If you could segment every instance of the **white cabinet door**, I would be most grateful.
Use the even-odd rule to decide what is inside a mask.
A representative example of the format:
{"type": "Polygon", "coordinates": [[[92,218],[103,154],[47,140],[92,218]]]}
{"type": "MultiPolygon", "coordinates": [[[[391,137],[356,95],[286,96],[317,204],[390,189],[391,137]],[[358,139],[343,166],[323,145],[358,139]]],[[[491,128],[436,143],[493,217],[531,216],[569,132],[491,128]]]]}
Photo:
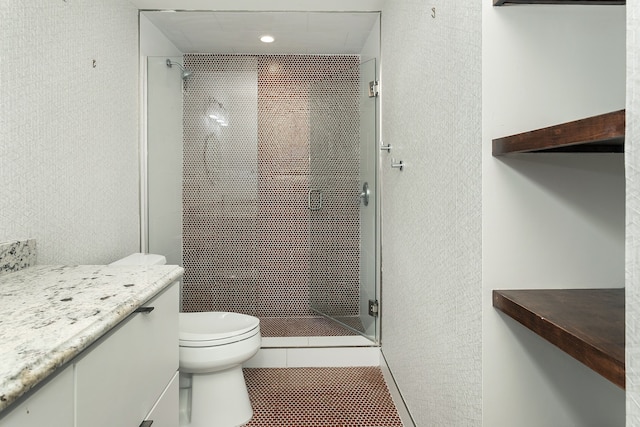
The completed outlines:
{"type": "Polygon", "coordinates": [[[177,427],[179,423],[179,375],[177,371],[168,386],[160,397],[151,411],[144,420],[153,421],[152,427],[177,427]]]}
{"type": "Polygon", "coordinates": [[[139,426],[155,403],[178,368],[178,286],[174,283],[162,294],[143,306],[154,306],[152,312],[135,314],[121,326],[76,362],[76,410],[77,422],[76,427],[90,427],[139,426]]]}
{"type": "Polygon", "coordinates": [[[73,375],[73,367],[69,366],[50,381],[37,390],[14,408],[8,410],[7,414],[0,418],[0,427],[74,427],[74,411],[73,392],[74,388],[73,375]]]}

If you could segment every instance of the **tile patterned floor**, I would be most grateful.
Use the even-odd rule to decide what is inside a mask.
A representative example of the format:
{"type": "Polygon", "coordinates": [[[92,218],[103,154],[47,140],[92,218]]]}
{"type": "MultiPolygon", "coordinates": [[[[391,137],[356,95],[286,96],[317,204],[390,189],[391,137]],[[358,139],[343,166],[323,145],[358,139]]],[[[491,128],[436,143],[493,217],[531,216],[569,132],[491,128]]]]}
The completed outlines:
{"type": "Polygon", "coordinates": [[[245,427],[403,427],[379,367],[346,367],[344,368],[273,368],[245,369],[244,373],[255,416],[245,427]]]}
{"type": "MultiPolygon", "coordinates": [[[[289,317],[285,318],[277,317],[260,317],[261,329],[261,335],[264,337],[294,337],[317,336],[351,336],[357,334],[339,324],[321,316],[314,317],[289,317]]],[[[360,319],[356,317],[350,321],[349,325],[355,328],[360,327],[362,330],[360,319]]]]}

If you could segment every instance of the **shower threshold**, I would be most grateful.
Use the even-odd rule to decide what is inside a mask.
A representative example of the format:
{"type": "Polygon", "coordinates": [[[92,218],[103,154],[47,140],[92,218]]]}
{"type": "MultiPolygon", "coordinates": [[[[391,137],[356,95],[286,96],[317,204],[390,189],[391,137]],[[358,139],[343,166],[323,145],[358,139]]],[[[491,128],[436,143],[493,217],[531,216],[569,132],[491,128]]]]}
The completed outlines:
{"type": "MultiPolygon", "coordinates": [[[[367,338],[358,334],[334,321],[322,316],[309,316],[305,317],[260,317],[262,341],[262,348],[277,347],[324,347],[347,346],[376,346],[376,344],[367,338]]],[[[359,319],[355,316],[346,324],[354,325],[354,329],[358,329],[359,319]]],[[[341,317],[341,321],[346,320],[341,317]]]]}

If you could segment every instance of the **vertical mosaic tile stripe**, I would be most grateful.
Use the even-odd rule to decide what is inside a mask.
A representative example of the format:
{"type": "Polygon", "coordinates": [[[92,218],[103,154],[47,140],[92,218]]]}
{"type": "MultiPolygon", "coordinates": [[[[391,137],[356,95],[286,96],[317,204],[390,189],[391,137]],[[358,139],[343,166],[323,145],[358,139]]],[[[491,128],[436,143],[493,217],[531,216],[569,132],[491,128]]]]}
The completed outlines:
{"type": "Polygon", "coordinates": [[[2,274],[17,271],[31,266],[36,264],[36,259],[37,255],[36,250],[36,243],[35,239],[26,239],[28,240],[12,241],[0,243],[0,274],[2,274]]]}
{"type": "Polygon", "coordinates": [[[185,83],[184,102],[183,254],[185,272],[182,298],[184,311],[234,311],[262,317],[313,316],[312,304],[327,313],[349,316],[357,315],[359,310],[359,214],[357,200],[359,172],[359,139],[358,56],[322,55],[184,55],[185,67],[193,71],[192,77],[185,83]],[[322,191],[324,207],[316,212],[308,208],[309,190],[322,191]]]}
{"type": "Polygon", "coordinates": [[[387,387],[379,367],[342,367],[340,368],[275,368],[245,369],[244,373],[254,412],[252,420],[245,427],[397,427],[403,426],[387,387]]]}

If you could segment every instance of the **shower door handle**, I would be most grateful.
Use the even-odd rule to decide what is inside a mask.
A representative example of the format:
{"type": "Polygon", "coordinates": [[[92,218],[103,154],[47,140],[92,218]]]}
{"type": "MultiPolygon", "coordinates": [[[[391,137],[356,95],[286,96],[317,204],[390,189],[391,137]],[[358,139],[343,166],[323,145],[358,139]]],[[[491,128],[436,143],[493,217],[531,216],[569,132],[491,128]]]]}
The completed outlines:
{"type": "Polygon", "coordinates": [[[362,187],[362,191],[359,196],[360,200],[363,202],[364,206],[368,206],[369,202],[370,195],[370,191],[369,187],[368,182],[365,182],[362,187]]]}
{"type": "Polygon", "coordinates": [[[309,189],[308,192],[308,209],[311,211],[318,211],[322,209],[323,205],[323,194],[321,190],[317,189],[309,189]],[[318,195],[318,202],[316,206],[313,206],[312,199],[312,195],[318,195]]]}

